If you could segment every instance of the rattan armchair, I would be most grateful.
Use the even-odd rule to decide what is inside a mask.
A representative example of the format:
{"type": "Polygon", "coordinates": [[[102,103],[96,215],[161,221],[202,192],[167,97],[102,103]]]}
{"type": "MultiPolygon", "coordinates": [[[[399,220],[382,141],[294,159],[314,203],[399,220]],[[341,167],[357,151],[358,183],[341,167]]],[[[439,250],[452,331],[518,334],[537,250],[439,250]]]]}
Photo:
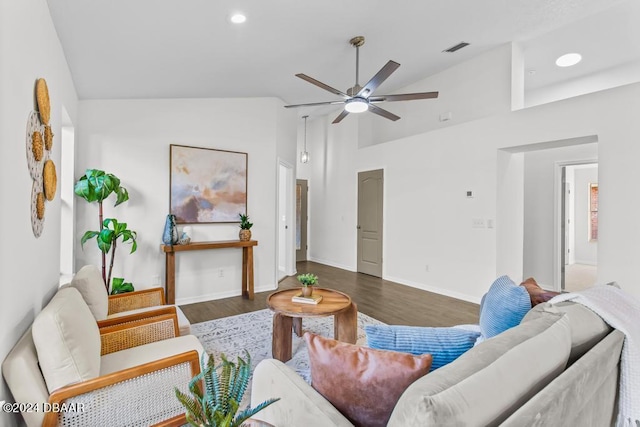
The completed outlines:
{"type": "Polygon", "coordinates": [[[184,409],[175,397],[174,386],[186,392],[191,378],[199,372],[199,359],[204,350],[197,339],[192,335],[176,337],[177,325],[174,307],[164,307],[165,313],[151,318],[138,315],[126,317],[124,322],[114,319],[106,320],[98,327],[91,313],[76,289],[61,289],[36,318],[33,324],[8,355],[2,365],[3,374],[16,402],[26,409],[39,405],[37,411],[25,410],[22,414],[28,426],[101,426],[152,425],[160,423],[164,426],[185,425],[184,409]]]}
{"type": "Polygon", "coordinates": [[[165,300],[164,289],[159,287],[115,295],[108,295],[99,268],[93,265],[86,265],[78,271],[69,285],[78,289],[98,322],[131,314],[144,313],[148,316],[155,316],[164,312],[161,308],[175,307],[180,335],[188,335],[190,331],[190,323],[179,308],[175,306],[167,306],[165,300]]]}

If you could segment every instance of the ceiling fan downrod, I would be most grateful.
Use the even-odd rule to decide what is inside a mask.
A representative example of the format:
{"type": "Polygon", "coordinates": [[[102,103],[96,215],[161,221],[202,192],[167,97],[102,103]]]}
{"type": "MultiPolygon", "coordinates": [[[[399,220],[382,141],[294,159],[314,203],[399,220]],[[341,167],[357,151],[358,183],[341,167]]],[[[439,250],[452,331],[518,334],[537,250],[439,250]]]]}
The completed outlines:
{"type": "Polygon", "coordinates": [[[359,84],[359,49],[365,42],[364,36],[356,36],[351,39],[350,42],[351,45],[356,48],[356,67],[355,82],[355,86],[346,93],[350,96],[352,96],[359,92],[361,88],[359,84]]]}

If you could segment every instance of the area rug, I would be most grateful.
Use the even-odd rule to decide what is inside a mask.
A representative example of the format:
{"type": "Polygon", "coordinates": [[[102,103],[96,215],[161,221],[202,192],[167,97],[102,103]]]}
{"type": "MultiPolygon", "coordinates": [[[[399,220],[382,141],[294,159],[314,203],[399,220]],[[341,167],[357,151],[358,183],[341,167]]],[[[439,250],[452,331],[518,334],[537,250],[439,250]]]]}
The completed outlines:
{"type": "MultiPolygon", "coordinates": [[[[248,351],[251,357],[252,371],[259,362],[267,358],[271,358],[273,312],[267,309],[258,311],[209,321],[191,325],[191,333],[198,338],[207,352],[213,355],[216,361],[221,360],[219,355],[224,354],[229,360],[235,360],[238,355],[244,358],[244,350],[248,351]]],[[[285,363],[294,370],[309,383],[310,381],[310,372],[307,347],[303,339],[292,333],[292,359],[285,363]]],[[[302,321],[303,331],[309,331],[327,337],[333,338],[333,316],[318,318],[306,318],[302,321]]],[[[369,325],[378,325],[383,323],[371,317],[359,312],[358,317],[358,340],[365,339],[364,326],[369,325]]]]}

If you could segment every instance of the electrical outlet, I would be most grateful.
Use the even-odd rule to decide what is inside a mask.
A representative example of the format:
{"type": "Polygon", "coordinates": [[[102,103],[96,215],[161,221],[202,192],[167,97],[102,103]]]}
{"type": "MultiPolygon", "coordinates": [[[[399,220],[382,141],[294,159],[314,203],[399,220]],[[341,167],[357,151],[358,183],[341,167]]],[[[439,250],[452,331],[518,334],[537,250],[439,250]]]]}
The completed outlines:
{"type": "Polygon", "coordinates": [[[153,275],[151,279],[151,285],[159,286],[160,284],[160,276],[158,275],[153,275]]]}
{"type": "Polygon", "coordinates": [[[224,269],[219,269],[218,272],[218,277],[220,277],[220,278],[224,277],[224,269]]]}

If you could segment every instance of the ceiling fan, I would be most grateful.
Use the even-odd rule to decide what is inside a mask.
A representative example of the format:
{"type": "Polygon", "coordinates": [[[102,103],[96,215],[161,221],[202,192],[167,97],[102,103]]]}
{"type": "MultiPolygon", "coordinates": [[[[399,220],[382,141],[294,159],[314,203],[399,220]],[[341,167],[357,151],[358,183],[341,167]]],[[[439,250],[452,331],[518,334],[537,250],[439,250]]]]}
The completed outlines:
{"type": "Polygon", "coordinates": [[[356,36],[349,41],[351,45],[356,48],[356,82],[354,86],[348,89],[345,93],[319,81],[302,73],[296,74],[296,76],[304,80],[336,95],[341,96],[344,100],[291,105],[286,105],[285,108],[344,104],[344,110],[331,122],[335,124],[340,122],[350,113],[359,113],[367,110],[393,121],[400,119],[400,117],[373,104],[385,102],[438,98],[438,92],[429,92],[372,96],[374,91],[401,65],[391,60],[378,71],[364,86],[360,86],[358,82],[359,72],[359,49],[364,43],[366,39],[362,36],[356,36]]]}

